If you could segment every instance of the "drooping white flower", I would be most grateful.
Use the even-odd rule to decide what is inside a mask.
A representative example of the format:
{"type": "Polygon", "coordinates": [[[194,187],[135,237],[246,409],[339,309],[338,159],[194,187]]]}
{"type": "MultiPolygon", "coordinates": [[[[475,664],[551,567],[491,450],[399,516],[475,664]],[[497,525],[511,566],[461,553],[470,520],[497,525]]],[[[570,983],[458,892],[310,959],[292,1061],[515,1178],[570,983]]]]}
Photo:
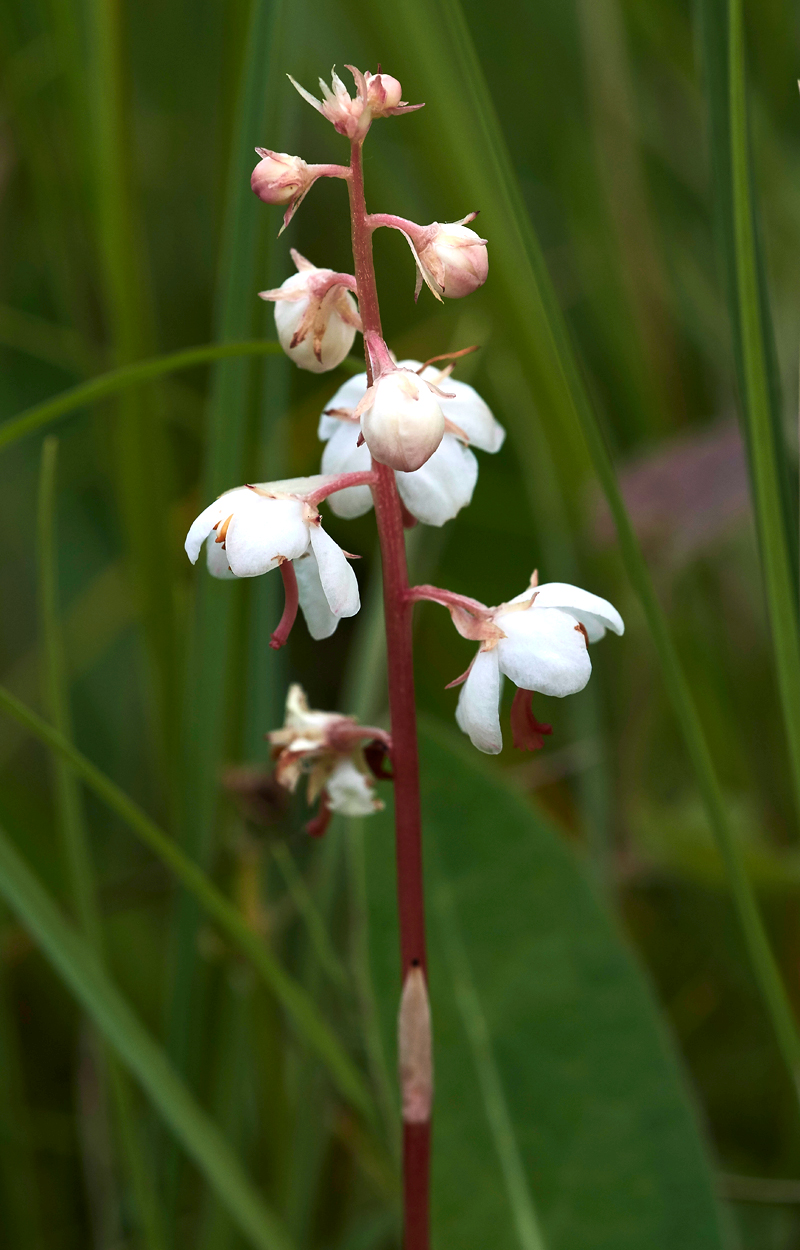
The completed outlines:
{"type": "Polygon", "coordinates": [[[297,579],[300,605],[313,638],[330,637],[341,618],[355,615],[360,605],[357,579],[343,552],[323,529],[317,508],[305,498],[328,480],[319,476],[244,486],[226,492],[205,509],[192,524],[184,546],[191,562],[195,564],[205,541],[209,572],[216,577],[254,577],[270,571],[288,560],[292,561],[297,579]]]}
{"type": "Polygon", "coordinates": [[[258,293],[261,298],[275,303],[275,324],[281,347],[298,367],[314,372],[325,372],[337,367],[349,353],[357,331],[362,327],[354,299],[345,285],[353,279],[329,269],[315,267],[293,248],[290,253],[299,272],[284,281],[280,288],[258,293]]]}
{"type": "Polygon", "coordinates": [[[308,777],[307,799],[310,806],[320,798],[319,816],[307,827],[315,835],[323,833],[333,811],[352,816],[369,815],[382,808],[383,804],[375,795],[371,776],[388,778],[381,764],[390,751],[391,743],[387,734],[379,728],[358,725],[354,718],[310,709],[305,693],[299,685],[293,683],[287,697],[284,727],[268,734],[269,742],[278,749],[275,775],[279,784],[293,793],[302,776],[308,777]]]}
{"type": "Polygon", "coordinates": [[[396,470],[409,472],[419,469],[439,447],[444,433],[444,417],[438,401],[436,388],[419,377],[414,371],[398,367],[383,372],[366,392],[355,412],[361,419],[361,431],[374,459],[396,470]]]}
{"type": "MultiPolygon", "coordinates": [[[[499,451],[506,433],[473,387],[445,375],[433,366],[428,366],[420,376],[452,395],[437,399],[445,421],[445,432],[439,446],[421,468],[411,472],[396,471],[396,480],[401,499],[410,513],[425,524],[441,526],[471,501],[479,466],[470,446],[489,452],[499,451]]],[[[357,445],[360,428],[353,415],[367,388],[367,375],[363,373],[351,378],[336,392],[320,419],[318,435],[326,444],[322,460],[322,473],[333,474],[369,469],[371,456],[367,444],[357,445]]],[[[369,486],[355,486],[339,491],[328,500],[336,515],[349,518],[365,514],[373,505],[369,486]]],[[[423,366],[417,360],[400,361],[400,368],[416,372],[423,366]]]]}
{"type": "MultiPolygon", "coordinates": [[[[602,638],[608,629],[621,636],[625,628],[619,613],[607,600],[565,583],[549,583],[540,587],[532,586],[509,602],[487,610],[482,618],[471,621],[452,612],[456,627],[467,636],[482,639],[481,647],[466,675],[456,711],[456,722],[480,751],[496,755],[502,748],[499,708],[504,675],[510,678],[521,691],[563,697],[583,690],[592,672],[587,645],[602,638]]],[[[532,727],[546,733],[550,730],[533,722],[532,727]]]]}

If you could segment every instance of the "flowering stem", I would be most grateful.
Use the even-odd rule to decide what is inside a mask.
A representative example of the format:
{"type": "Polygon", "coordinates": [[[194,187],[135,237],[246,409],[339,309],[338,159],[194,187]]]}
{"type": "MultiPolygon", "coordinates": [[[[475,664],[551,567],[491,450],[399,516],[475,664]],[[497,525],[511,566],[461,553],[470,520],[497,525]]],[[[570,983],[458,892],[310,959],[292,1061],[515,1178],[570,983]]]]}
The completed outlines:
{"type": "Polygon", "coordinates": [[[375,480],[375,474],[373,470],[364,470],[345,473],[337,475],[316,489],[303,497],[306,502],[314,506],[323,501],[331,495],[346,488],[361,485],[372,485],[375,480]]]}
{"type": "MultiPolygon", "coordinates": [[[[382,557],[389,696],[392,736],[392,763],[394,775],[396,848],[402,984],[417,967],[427,976],[422,861],[418,753],[413,672],[412,629],[412,602],[409,597],[403,518],[393,470],[373,460],[374,481],[372,489],[382,557]]],[[[351,176],[348,182],[351,215],[353,255],[365,341],[382,335],[372,250],[371,228],[365,204],[361,143],[351,142],[351,176]]],[[[429,1188],[430,1118],[421,1124],[404,1121],[404,1250],[429,1250],[429,1188]]],[[[365,349],[368,383],[374,382],[369,350],[365,349]]]]}
{"type": "Polygon", "coordinates": [[[297,580],[292,560],[284,560],[279,566],[283,581],[285,596],[284,610],[279,623],[272,635],[269,644],[272,649],[279,649],[286,644],[297,614],[299,599],[297,580]]]}

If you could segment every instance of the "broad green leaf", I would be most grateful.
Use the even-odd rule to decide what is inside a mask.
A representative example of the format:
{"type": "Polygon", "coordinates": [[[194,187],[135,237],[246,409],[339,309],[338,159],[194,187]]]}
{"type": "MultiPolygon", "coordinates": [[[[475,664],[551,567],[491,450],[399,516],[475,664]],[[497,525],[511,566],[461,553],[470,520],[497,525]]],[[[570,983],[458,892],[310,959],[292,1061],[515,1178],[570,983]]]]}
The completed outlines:
{"type": "Polygon", "coordinates": [[[161,1050],[103,969],[85,940],[64,921],[53,901],[22,859],[5,833],[0,829],[0,893],[130,1072],[134,1075],[186,1151],[207,1178],[249,1244],[261,1250],[290,1250],[291,1244],[283,1228],[261,1198],[222,1136],[176,1073],[161,1050]]]}
{"type": "MultiPolygon", "coordinates": [[[[471,1250],[676,1250],[717,1250],[726,1244],[703,1143],[673,1050],[645,981],[568,847],[528,802],[448,733],[430,726],[422,733],[424,834],[430,945],[430,980],[435,1040],[435,1086],[433,1192],[435,1234],[439,1245],[471,1250]]],[[[391,1053],[399,989],[391,820],[372,821],[366,838],[373,972],[391,1053]]]]}

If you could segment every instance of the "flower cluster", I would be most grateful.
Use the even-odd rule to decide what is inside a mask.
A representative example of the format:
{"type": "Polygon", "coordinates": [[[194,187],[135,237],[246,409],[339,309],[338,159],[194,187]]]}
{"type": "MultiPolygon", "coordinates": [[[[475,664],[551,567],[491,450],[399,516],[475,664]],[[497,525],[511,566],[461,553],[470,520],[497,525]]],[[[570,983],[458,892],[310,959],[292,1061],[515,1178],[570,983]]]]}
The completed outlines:
{"type": "Polygon", "coordinates": [[[302,776],[307,776],[307,802],[312,805],[319,799],[318,815],[306,828],[316,837],[323,833],[333,812],[351,816],[369,815],[384,806],[374,794],[372,777],[389,778],[383,767],[384,757],[390,753],[390,737],[379,728],[358,725],[354,718],[310,709],[306,695],[298,684],[292,684],[287,697],[284,727],[269,733],[268,738],[274,749],[276,761],[276,781],[293,794],[302,776]]]}
{"type": "MultiPolygon", "coordinates": [[[[465,349],[426,361],[396,359],[381,336],[378,319],[358,289],[365,276],[354,247],[357,276],[317,267],[292,248],[296,273],[260,297],[274,303],[277,336],[285,352],[300,368],[318,373],[336,369],[349,356],[357,331],[363,335],[367,368],[339,386],[320,415],[321,471],[317,476],[235,487],[204,509],[189,531],[185,550],[194,564],[205,542],[209,572],[215,577],[248,578],[281,568],[287,605],[270,645],[284,645],[299,607],[314,639],[330,637],[341,619],[359,612],[359,590],[349,556],[324,530],[318,507],[326,499],[337,518],[353,518],[368,512],[387,481],[406,524],[444,525],[471,501],[479,473],[475,451],[497,453],[506,434],[476,389],[451,375],[465,349]]],[[[512,739],[519,748],[538,749],[551,728],[536,721],[531,704],[533,692],[560,698],[583,689],[592,671],[588,648],[609,630],[622,635],[623,622],[611,603],[574,586],[553,582],[538,586],[535,574],[527,590],[494,608],[434,586],[400,587],[396,601],[402,610],[423,598],[446,606],[460,635],[481,644],[466,673],[451,685],[463,684],[456,710],[456,722],[481,752],[501,751],[500,703],[505,676],[518,687],[511,710],[512,739]]],[[[293,791],[302,775],[308,776],[309,803],[321,799],[320,814],[311,831],[320,832],[332,811],[364,815],[378,808],[370,774],[383,777],[382,758],[393,750],[388,735],[336,714],[311,711],[300,687],[291,686],[285,727],[268,735],[276,751],[276,776],[281,785],[293,791]]],[[[308,165],[300,158],[261,147],[251,181],[253,190],[267,204],[286,205],[284,229],[314,183],[323,176],[347,180],[353,200],[356,171],[361,179],[360,148],[373,121],[422,108],[403,102],[400,82],[379,70],[373,75],[348,66],[356,84],[352,96],[334,70],[330,87],[320,80],[321,101],[291,80],[302,96],[351,143],[351,165],[308,165]]],[[[488,280],[488,242],[470,228],[475,212],[453,223],[421,225],[391,214],[367,214],[360,182],[353,221],[364,237],[381,226],[401,231],[410,245],[417,270],[416,299],[424,282],[437,298],[464,298],[488,280]]]]}

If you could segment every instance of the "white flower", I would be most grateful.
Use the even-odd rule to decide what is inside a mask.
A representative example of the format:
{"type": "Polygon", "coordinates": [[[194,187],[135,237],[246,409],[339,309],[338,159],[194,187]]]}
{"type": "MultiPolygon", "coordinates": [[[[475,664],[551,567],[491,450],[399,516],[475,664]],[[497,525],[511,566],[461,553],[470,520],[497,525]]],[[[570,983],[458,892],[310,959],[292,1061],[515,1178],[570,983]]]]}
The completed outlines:
{"type": "MultiPolygon", "coordinates": [[[[470,502],[477,479],[478,463],[469,446],[490,452],[499,451],[506,434],[477,392],[467,384],[448,377],[445,382],[440,371],[430,365],[422,374],[424,380],[440,385],[454,397],[438,400],[445,422],[445,432],[438,448],[420,469],[412,472],[395,471],[396,480],[401,499],[410,513],[426,525],[441,526],[470,502]]],[[[351,378],[336,392],[320,420],[318,435],[326,444],[322,460],[322,473],[333,474],[369,469],[371,457],[367,443],[357,446],[360,427],[352,417],[367,388],[367,375],[363,373],[351,378]]],[[[329,498],[330,507],[339,516],[350,518],[365,514],[372,506],[372,496],[368,485],[345,488],[329,498]]],[[[422,367],[419,361],[407,360],[399,363],[401,368],[415,372],[422,367]]]]}
{"type": "Polygon", "coordinates": [[[337,367],[348,354],[361,323],[355,302],[344,284],[349,278],[331,270],[314,266],[292,248],[291,254],[299,272],[285,280],[280,288],[259,293],[260,298],[275,302],[275,324],[281,347],[298,367],[314,372],[325,372],[337,367]]]}
{"type": "Polygon", "coordinates": [[[364,395],[355,412],[361,419],[361,431],[373,457],[379,462],[397,470],[409,472],[419,469],[430,457],[441,443],[444,432],[444,417],[433,386],[422,380],[414,371],[397,367],[382,373],[364,395]]]}
{"type": "Polygon", "coordinates": [[[371,726],[361,726],[351,717],[310,709],[305,693],[299,685],[293,683],[287,697],[284,728],[268,733],[269,742],[278,749],[275,776],[280,785],[293,792],[304,774],[308,779],[307,799],[310,806],[320,797],[320,814],[307,828],[316,835],[323,833],[332,812],[336,811],[349,816],[369,815],[382,808],[383,804],[374,794],[370,770],[380,777],[387,777],[379,763],[390,751],[390,739],[384,731],[371,726]]]}
{"type": "Polygon", "coordinates": [[[351,758],[345,758],[336,765],[327,782],[326,788],[330,810],[351,816],[371,815],[383,805],[374,795],[372,782],[366,774],[358,769],[351,758]]]}
{"type": "Polygon", "coordinates": [[[468,672],[457,704],[456,721],[478,749],[489,754],[498,754],[502,748],[499,710],[503,679],[506,675],[522,690],[560,697],[579,692],[587,684],[592,670],[587,645],[602,638],[608,628],[621,636],[625,629],[621,617],[609,601],[565,583],[549,583],[537,588],[531,587],[511,601],[489,610],[483,622],[475,622],[475,629],[461,628],[454,614],[457,627],[468,636],[485,638],[468,672]]]}
{"type": "Polygon", "coordinates": [[[253,577],[268,572],[288,560],[292,561],[297,578],[300,605],[312,637],[319,639],[332,634],[341,618],[353,616],[359,609],[360,603],[356,577],[342,550],[322,528],[318,510],[304,498],[327,480],[322,476],[239,487],[224,493],[200,514],[188,532],[185,549],[192,563],[197,561],[203,542],[207,541],[208,569],[214,577],[253,577]]]}

